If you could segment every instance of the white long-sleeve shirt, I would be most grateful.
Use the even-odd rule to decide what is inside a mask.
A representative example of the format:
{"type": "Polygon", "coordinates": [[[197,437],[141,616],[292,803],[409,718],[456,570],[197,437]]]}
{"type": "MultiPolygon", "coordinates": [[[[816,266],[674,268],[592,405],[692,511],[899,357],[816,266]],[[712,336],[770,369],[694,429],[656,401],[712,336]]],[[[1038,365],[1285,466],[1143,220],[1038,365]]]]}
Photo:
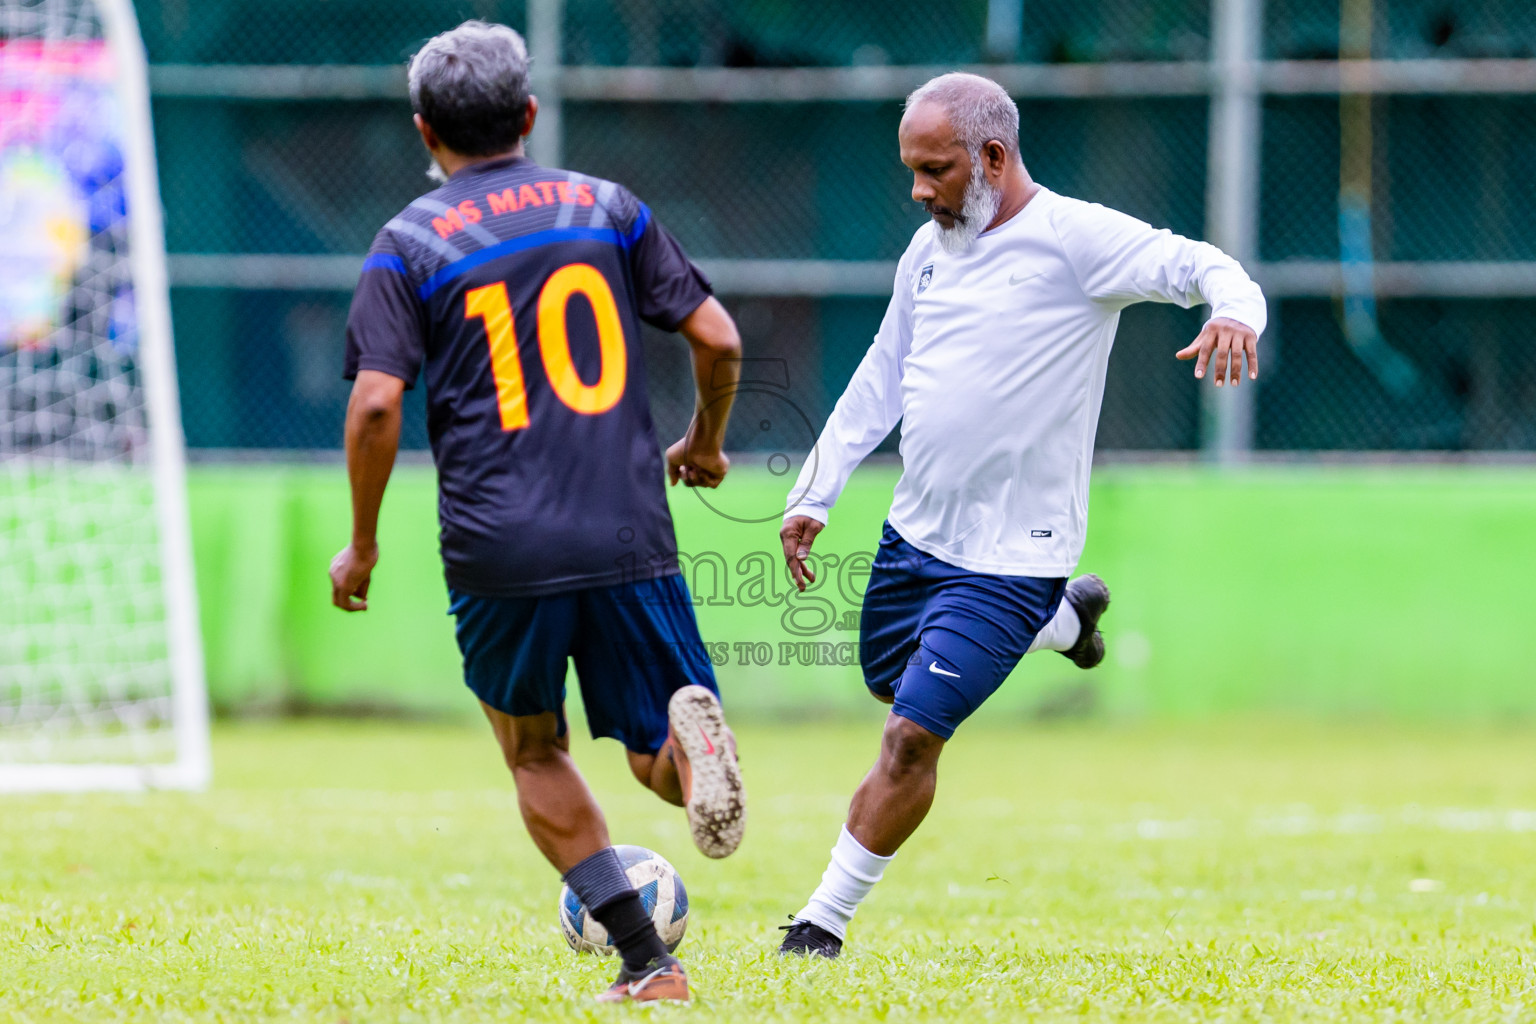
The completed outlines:
{"type": "Polygon", "coordinates": [[[824,522],[856,465],[902,420],[902,471],[888,519],[901,537],[920,550],[971,571],[1009,575],[1065,577],[1076,568],[1086,536],[1089,475],[1108,359],[1122,308],[1142,300],[1211,305],[1212,316],[1237,320],[1261,334],[1266,324],[1265,297],[1236,261],[1213,246],[1154,228],[1127,215],[1042,189],[1010,220],[980,235],[966,252],[952,256],[938,247],[931,222],[919,229],[899,263],[890,304],[877,335],[842,395],[791,492],[787,516],[806,515],[824,522]]]}

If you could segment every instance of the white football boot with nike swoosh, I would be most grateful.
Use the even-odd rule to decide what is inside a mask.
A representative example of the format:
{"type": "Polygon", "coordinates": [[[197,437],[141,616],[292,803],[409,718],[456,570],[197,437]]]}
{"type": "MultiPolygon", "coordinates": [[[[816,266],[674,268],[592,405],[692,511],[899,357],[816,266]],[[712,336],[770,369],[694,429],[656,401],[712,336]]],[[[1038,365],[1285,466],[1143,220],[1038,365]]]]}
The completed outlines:
{"type": "Polygon", "coordinates": [[[726,725],[718,697],[704,686],[688,685],[673,693],[668,705],[669,739],[673,749],[693,840],[703,855],[716,859],[728,856],[738,847],[743,837],[746,813],[745,792],[736,753],[735,737],[726,725]]]}

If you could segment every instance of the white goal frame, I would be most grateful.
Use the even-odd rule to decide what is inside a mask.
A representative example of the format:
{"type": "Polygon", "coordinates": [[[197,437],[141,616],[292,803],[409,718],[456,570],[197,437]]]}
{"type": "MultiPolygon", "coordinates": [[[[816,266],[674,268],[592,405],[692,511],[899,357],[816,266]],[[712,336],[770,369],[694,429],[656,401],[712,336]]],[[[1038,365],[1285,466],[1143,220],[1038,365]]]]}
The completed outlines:
{"type": "Polygon", "coordinates": [[[212,779],[208,706],[193,565],[185,470],[185,440],[181,421],[171,325],[162,213],[149,98],[147,59],[131,0],[94,0],[112,60],[125,125],[122,139],[129,233],[129,267],[134,295],[141,375],[151,447],[151,479],[155,505],[171,679],[174,760],[160,763],[0,763],[0,792],[134,791],[151,788],[204,789],[212,779]]]}

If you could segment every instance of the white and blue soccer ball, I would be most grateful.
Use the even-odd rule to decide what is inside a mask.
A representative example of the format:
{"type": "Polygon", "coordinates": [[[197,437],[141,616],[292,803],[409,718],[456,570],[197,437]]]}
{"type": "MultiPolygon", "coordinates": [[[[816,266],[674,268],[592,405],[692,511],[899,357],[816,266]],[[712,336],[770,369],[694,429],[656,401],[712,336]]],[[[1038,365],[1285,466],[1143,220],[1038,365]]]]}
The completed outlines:
{"type": "MultiPolygon", "coordinates": [[[[670,863],[654,851],[639,846],[621,845],[614,847],[630,881],[639,894],[643,908],[650,917],[667,949],[674,952],[681,943],[686,929],[689,911],[688,897],[682,880],[670,863]]],[[[560,923],[565,939],[573,950],[611,956],[617,953],[604,926],[594,918],[567,885],[562,887],[559,902],[560,923]]]]}

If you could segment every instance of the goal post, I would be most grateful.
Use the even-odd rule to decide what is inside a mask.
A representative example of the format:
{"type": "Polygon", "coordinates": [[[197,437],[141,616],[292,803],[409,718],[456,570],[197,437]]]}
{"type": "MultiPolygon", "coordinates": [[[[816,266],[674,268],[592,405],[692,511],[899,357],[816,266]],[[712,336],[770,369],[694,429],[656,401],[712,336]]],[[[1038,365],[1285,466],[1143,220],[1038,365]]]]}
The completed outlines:
{"type": "Polygon", "coordinates": [[[185,481],[185,456],[174,361],[163,231],[148,91],[146,58],[131,0],[0,0],[0,180],[9,202],[0,206],[0,719],[0,792],[203,788],[211,775],[207,709],[185,481]]]}

